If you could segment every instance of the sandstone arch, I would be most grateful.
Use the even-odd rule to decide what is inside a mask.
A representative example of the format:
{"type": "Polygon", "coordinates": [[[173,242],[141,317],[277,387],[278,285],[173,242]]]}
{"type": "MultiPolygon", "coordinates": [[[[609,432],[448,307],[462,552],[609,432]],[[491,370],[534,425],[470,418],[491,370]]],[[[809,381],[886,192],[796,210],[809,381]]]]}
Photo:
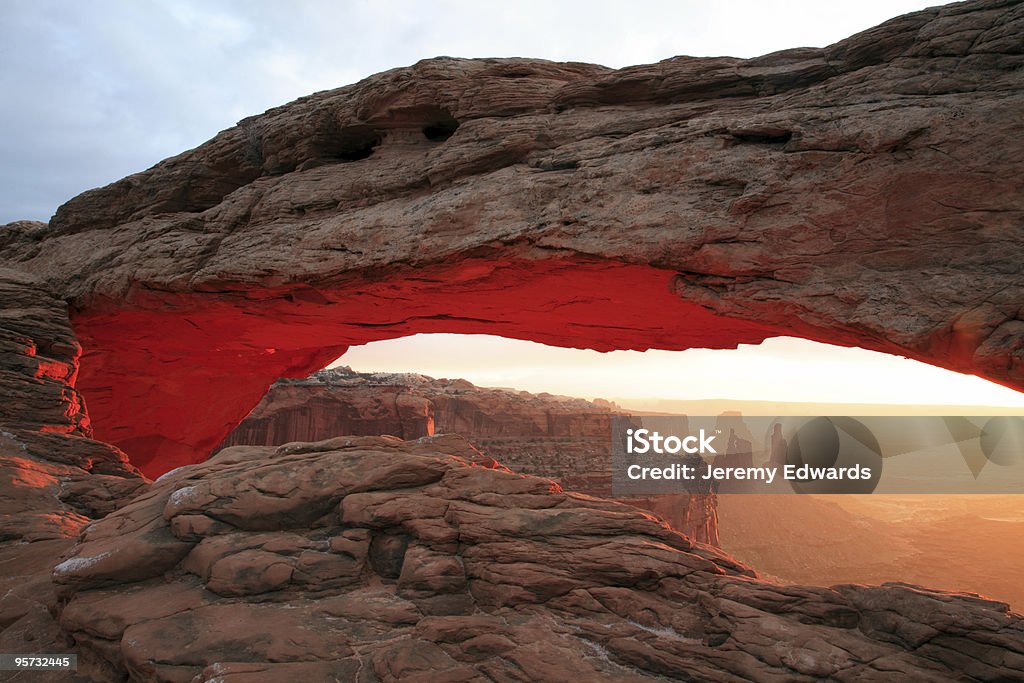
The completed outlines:
{"type": "Polygon", "coordinates": [[[0,429],[4,642],[17,651],[80,652],[81,674],[100,680],[280,679],[437,677],[547,680],[688,677],[703,680],[1012,680],[1024,669],[1023,620],[1004,603],[907,585],[780,586],[632,508],[559,490],[550,480],[468,465],[465,442],[420,443],[375,437],[232,450],[155,482],[144,480],[121,451],[89,435],[120,444],[151,474],[198,459],[279,374],[306,374],[354,343],[423,331],[480,331],[602,349],[731,345],[781,332],[899,353],[1022,388],[1021,43],[1024,4],[983,0],[912,13],[824,50],[793,50],[753,60],[680,58],[615,72],[594,66],[518,60],[430,60],[252,117],[197,149],[65,204],[51,222],[0,225],[0,429]]]}
{"type": "Polygon", "coordinates": [[[351,344],[427,331],[488,332],[555,344],[603,349],[734,345],[781,333],[896,353],[1024,389],[1022,293],[1024,181],[1020,4],[985,0],[912,13],[824,49],[794,49],[751,60],[678,58],[616,71],[597,66],[516,59],[486,60],[434,59],[305,98],[245,120],[200,147],[62,205],[49,225],[14,223],[0,234],[5,263],[38,275],[49,289],[71,304],[74,329],[86,351],[78,385],[88,401],[97,437],[122,446],[150,475],[204,458],[277,376],[316,370],[351,344]]]}

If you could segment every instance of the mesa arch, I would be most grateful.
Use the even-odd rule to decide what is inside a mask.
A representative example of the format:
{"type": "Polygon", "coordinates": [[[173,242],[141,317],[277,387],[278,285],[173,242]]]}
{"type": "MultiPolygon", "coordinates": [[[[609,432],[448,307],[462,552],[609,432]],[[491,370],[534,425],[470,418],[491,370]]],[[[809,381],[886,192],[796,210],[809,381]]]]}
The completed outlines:
{"type": "Polygon", "coordinates": [[[301,99],[243,121],[202,146],[64,204],[48,225],[18,222],[0,232],[4,263],[33,273],[71,306],[73,327],[84,349],[77,385],[87,400],[96,437],[120,446],[150,475],[203,459],[279,375],[304,375],[338,356],[348,345],[420,332],[484,332],[567,346],[608,349],[727,347],[782,334],[900,354],[1024,390],[1024,181],[1020,4],[984,0],[911,13],[824,49],[794,49],[750,60],[682,57],[616,71],[592,65],[520,59],[434,59],[301,99]]]}

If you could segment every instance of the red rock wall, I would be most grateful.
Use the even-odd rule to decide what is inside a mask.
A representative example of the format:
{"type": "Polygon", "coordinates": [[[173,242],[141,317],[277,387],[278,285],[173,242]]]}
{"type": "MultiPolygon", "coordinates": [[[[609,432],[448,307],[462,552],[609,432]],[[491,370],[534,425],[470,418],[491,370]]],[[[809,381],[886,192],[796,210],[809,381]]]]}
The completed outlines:
{"type": "Polygon", "coordinates": [[[0,543],[73,538],[94,514],[104,514],[111,509],[112,490],[132,491],[142,483],[138,471],[129,464],[124,453],[108,444],[93,440],[89,416],[82,396],[74,387],[81,349],[69,325],[66,304],[49,295],[31,275],[0,268],[0,543]]]}
{"type": "Polygon", "coordinates": [[[284,296],[272,291],[179,296],[140,294],[136,310],[117,308],[77,313],[72,319],[85,351],[78,386],[88,400],[97,437],[119,445],[147,475],[153,477],[177,466],[203,461],[256,404],[278,377],[304,377],[338,357],[348,346],[423,332],[487,333],[550,344],[603,350],[656,348],[681,349],[696,346],[726,347],[755,342],[782,332],[755,322],[722,318],[675,296],[671,290],[675,273],[654,268],[593,261],[552,261],[499,263],[475,261],[378,282],[353,284],[333,291],[309,290],[284,296]]]}
{"type": "Polygon", "coordinates": [[[277,445],[300,441],[317,441],[339,435],[393,435],[405,439],[414,439],[434,434],[434,405],[425,398],[410,395],[400,387],[378,387],[357,398],[351,391],[345,394],[320,386],[275,384],[253,412],[240,423],[223,442],[222,446],[241,445],[277,445]]]}

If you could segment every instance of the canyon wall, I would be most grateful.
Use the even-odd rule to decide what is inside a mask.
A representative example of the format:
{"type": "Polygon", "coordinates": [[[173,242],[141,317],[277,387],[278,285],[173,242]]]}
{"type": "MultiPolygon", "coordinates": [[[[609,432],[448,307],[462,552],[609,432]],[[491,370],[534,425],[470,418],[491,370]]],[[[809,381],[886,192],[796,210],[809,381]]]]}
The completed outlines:
{"type": "MultiPolygon", "coordinates": [[[[437,434],[457,434],[469,440],[484,455],[515,471],[550,478],[566,489],[606,498],[611,498],[611,416],[627,414],[610,403],[506,389],[478,387],[463,379],[436,379],[413,373],[357,373],[348,368],[319,371],[306,379],[278,380],[258,405],[225,440],[221,447],[237,445],[277,446],[294,441],[317,441],[343,435],[392,435],[409,440],[437,434]]],[[[718,533],[715,495],[710,492],[702,495],[678,494],[618,499],[657,514],[677,530],[698,541],[718,545],[718,533]]]]}

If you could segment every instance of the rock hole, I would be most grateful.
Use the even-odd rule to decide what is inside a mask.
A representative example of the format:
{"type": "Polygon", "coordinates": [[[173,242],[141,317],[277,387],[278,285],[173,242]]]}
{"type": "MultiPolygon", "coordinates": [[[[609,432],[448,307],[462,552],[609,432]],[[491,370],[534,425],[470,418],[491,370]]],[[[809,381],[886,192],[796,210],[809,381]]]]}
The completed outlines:
{"type": "Polygon", "coordinates": [[[332,135],[325,136],[313,142],[313,150],[317,158],[331,160],[350,162],[365,159],[371,156],[382,140],[382,136],[380,132],[369,126],[352,126],[341,129],[332,135]]]}
{"type": "Polygon", "coordinates": [[[391,579],[397,579],[401,572],[410,539],[407,535],[399,534],[381,533],[373,536],[370,543],[369,552],[369,560],[372,567],[377,574],[384,578],[391,579]]]}
{"type": "Polygon", "coordinates": [[[449,116],[449,117],[436,121],[425,126],[421,129],[424,137],[433,142],[442,142],[449,139],[455,132],[458,128],[459,124],[457,120],[449,116]]]}

